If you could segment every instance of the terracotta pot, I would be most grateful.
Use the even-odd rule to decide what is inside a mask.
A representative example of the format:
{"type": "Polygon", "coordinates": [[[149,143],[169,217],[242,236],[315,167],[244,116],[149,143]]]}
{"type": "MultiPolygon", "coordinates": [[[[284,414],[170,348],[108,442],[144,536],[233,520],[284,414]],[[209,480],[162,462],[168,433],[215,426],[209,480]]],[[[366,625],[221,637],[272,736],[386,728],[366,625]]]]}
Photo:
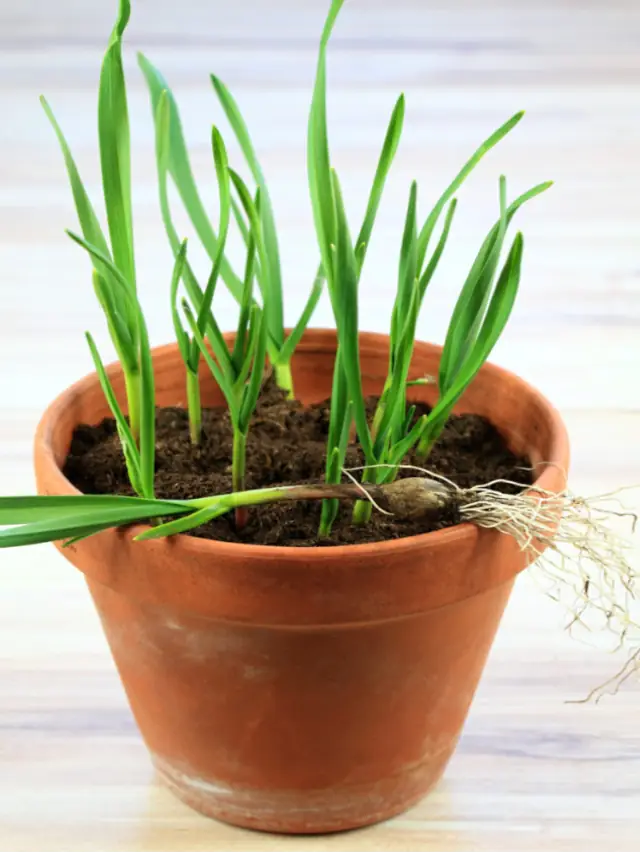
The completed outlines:
{"type": "MultiPolygon", "coordinates": [[[[455,747],[516,575],[527,562],[510,537],[464,525],[447,530],[384,543],[325,548],[265,547],[212,542],[188,537],[133,543],[131,531],[108,531],[61,551],[85,575],[134,715],[160,776],[180,798],[203,813],[238,825],[272,831],[318,833],[366,825],[397,814],[421,798],[440,777],[455,747]]],[[[549,490],[563,489],[569,454],[565,427],[549,402],[519,378],[493,366],[485,366],[459,408],[490,417],[515,450],[558,465],[543,468],[538,483],[549,490]]],[[[81,422],[96,423],[108,413],[97,379],[92,374],[63,393],[44,414],[35,439],[35,466],[40,493],[69,494],[76,491],[60,472],[74,427],[81,422]]],[[[332,331],[310,330],[300,345],[292,368],[297,392],[305,403],[329,396],[336,337],[332,331]]],[[[154,351],[159,405],[185,404],[183,369],[175,345],[154,351]]],[[[361,346],[365,393],[380,392],[387,367],[387,336],[362,334],[361,346]]],[[[436,373],[440,348],[419,342],[414,361],[415,374],[436,373]]],[[[221,403],[217,389],[203,372],[204,404],[221,403]]],[[[109,369],[118,393],[122,394],[122,378],[117,366],[109,369]]]]}

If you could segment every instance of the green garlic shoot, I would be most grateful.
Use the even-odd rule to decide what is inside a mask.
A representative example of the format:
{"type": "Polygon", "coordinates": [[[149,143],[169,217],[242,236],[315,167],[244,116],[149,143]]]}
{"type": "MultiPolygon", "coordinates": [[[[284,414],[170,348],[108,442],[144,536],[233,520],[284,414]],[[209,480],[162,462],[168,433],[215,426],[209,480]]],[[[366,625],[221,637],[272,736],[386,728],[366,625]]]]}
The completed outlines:
{"type": "MultiPolygon", "coordinates": [[[[232,470],[232,487],[234,491],[244,491],[245,483],[247,437],[251,418],[255,410],[265,374],[267,343],[267,329],[266,314],[255,305],[253,298],[256,256],[263,265],[267,260],[260,215],[261,197],[259,189],[254,202],[243,180],[230,168],[228,172],[249,224],[245,226],[249,235],[245,270],[238,322],[233,346],[229,346],[220,332],[214,318],[210,318],[216,333],[207,337],[212,353],[207,346],[203,329],[187,301],[183,300],[182,307],[193,337],[192,345],[198,348],[225,398],[233,431],[232,470]]],[[[236,526],[241,529],[246,523],[246,510],[240,507],[236,513],[236,526]]]]}
{"type": "Polygon", "coordinates": [[[214,337],[221,338],[221,334],[215,325],[211,309],[229,227],[231,202],[228,159],[224,142],[215,126],[212,130],[212,148],[218,184],[220,211],[220,238],[218,248],[206,288],[202,294],[186,261],[186,240],[182,243],[177,253],[171,289],[171,305],[173,322],[179,349],[185,365],[189,424],[192,444],[196,445],[200,442],[202,418],[199,380],[200,348],[195,337],[191,338],[185,331],[181,323],[178,308],[178,290],[181,277],[190,285],[189,290],[195,300],[197,312],[196,325],[201,338],[209,328],[217,332],[214,337]]]}
{"type": "Polygon", "coordinates": [[[91,354],[117,424],[132,484],[139,495],[153,495],[155,408],[150,349],[144,320],[136,294],[136,284],[131,193],[129,125],[125,82],[122,59],[122,38],[130,16],[130,0],[120,0],[117,18],[102,64],[98,100],[98,127],[102,182],[109,237],[104,234],[66,139],[46,99],[41,97],[42,106],[53,127],[62,151],[83,236],[66,232],[90,254],[94,269],[92,275],[93,287],[106,319],[111,339],[123,369],[128,409],[128,422],[124,417],[111,387],[92,337],[87,333],[91,354]]]}
{"type": "MultiPolygon", "coordinates": [[[[507,226],[519,206],[551,185],[543,183],[523,195],[506,210],[505,183],[501,178],[501,219],[486,238],[464,286],[448,333],[439,380],[439,400],[431,415],[412,425],[413,411],[408,412],[406,396],[418,318],[425,294],[443,253],[456,207],[454,195],[483,157],[521,120],[523,113],[517,113],[483,142],[438,200],[419,231],[417,223],[417,183],[411,185],[400,252],[398,282],[391,323],[388,375],[371,425],[367,419],[359,358],[358,330],[360,258],[367,246],[351,239],[338,176],[331,162],[326,115],[326,52],[332,30],[344,0],[332,0],[321,38],[314,89],[308,125],[308,175],[316,231],[336,325],[339,345],[334,372],[326,473],[326,483],[340,482],[352,419],[365,459],[363,483],[393,480],[397,467],[417,443],[420,455],[425,456],[441,431],[452,408],[488,356],[507,321],[518,286],[522,253],[522,237],[518,234],[494,290],[493,285],[507,226]],[[427,250],[438,220],[447,209],[441,235],[430,257],[427,250]]],[[[323,508],[319,533],[328,536],[337,510],[335,501],[323,508]]],[[[354,508],[354,523],[365,523],[371,515],[371,502],[361,501],[354,508]]]]}

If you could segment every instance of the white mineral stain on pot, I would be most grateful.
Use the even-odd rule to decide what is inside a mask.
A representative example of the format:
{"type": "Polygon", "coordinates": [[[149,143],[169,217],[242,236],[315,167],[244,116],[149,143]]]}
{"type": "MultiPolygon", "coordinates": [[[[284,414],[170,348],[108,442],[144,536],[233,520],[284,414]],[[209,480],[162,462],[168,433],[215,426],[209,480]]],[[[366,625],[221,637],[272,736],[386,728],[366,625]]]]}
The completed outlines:
{"type": "Polygon", "coordinates": [[[344,816],[365,806],[375,818],[377,812],[386,806],[384,797],[373,787],[366,790],[334,788],[307,791],[263,790],[235,787],[216,781],[207,780],[152,752],[152,760],[160,775],[175,792],[198,801],[200,809],[213,815],[218,811],[227,816],[261,818],[268,820],[286,820],[294,815],[300,820],[309,820],[312,826],[320,817],[338,821],[344,816]]]}
{"type": "Polygon", "coordinates": [[[228,797],[234,794],[233,789],[229,786],[218,783],[212,783],[200,778],[195,775],[189,774],[177,767],[172,763],[152,752],[152,760],[155,766],[162,776],[177,787],[189,790],[201,792],[213,797],[228,797]]]}
{"type": "Polygon", "coordinates": [[[217,660],[224,661],[225,665],[237,657],[237,671],[242,673],[244,679],[252,682],[269,680],[273,675],[269,662],[269,656],[262,651],[253,652],[251,638],[241,631],[230,630],[228,626],[220,626],[206,620],[189,620],[182,623],[178,617],[155,610],[145,614],[145,618],[130,619],[116,623],[103,621],[104,628],[114,654],[121,658],[138,660],[142,657],[153,658],[165,658],[169,655],[199,663],[215,665],[217,660]]]}

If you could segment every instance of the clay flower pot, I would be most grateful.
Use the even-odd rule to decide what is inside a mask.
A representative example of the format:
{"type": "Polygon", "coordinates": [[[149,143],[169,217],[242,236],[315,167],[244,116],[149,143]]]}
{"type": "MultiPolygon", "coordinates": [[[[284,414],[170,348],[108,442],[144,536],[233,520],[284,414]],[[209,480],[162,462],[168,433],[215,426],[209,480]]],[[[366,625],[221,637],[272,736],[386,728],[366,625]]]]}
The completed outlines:
{"type": "MultiPolygon", "coordinates": [[[[202,813],[242,826],[281,832],[325,832],[366,825],[397,814],[421,798],[437,782],[454,750],[516,576],[527,561],[509,536],[464,525],[442,531],[383,543],[325,548],[266,547],[207,541],[186,536],[134,544],[131,531],[108,531],[61,551],[85,575],[135,718],[160,776],[179,797],[202,813]]],[[[559,416],[541,395],[514,375],[488,364],[473,384],[459,408],[490,417],[516,452],[526,452],[534,463],[548,461],[537,482],[546,489],[562,490],[568,461],[567,436],[559,416]]],[[[96,423],[109,413],[97,380],[93,374],[67,390],[46,410],[35,441],[35,466],[40,494],[69,494],[75,491],[61,471],[74,427],[81,422],[96,423]]],[[[329,397],[336,341],[333,331],[310,330],[298,348],[293,367],[296,390],[305,403],[329,397]]],[[[155,350],[158,405],[184,405],[184,371],[175,345],[155,350]]],[[[361,347],[365,394],[380,393],[387,368],[387,336],[362,334],[361,347]]],[[[417,342],[414,363],[416,373],[436,374],[440,348],[417,342]]],[[[203,372],[203,404],[221,404],[223,398],[203,372]]],[[[110,369],[117,392],[123,388],[118,367],[110,369]]]]}

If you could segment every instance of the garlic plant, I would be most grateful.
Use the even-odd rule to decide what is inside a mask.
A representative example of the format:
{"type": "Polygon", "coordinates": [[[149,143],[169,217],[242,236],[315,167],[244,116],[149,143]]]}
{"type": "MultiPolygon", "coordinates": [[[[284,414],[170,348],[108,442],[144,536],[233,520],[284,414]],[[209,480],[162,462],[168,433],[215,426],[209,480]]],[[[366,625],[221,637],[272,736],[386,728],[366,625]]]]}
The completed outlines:
{"type": "MultiPolygon", "coordinates": [[[[405,116],[405,96],[398,96],[389,120],[360,229],[353,240],[338,173],[330,152],[326,103],[326,67],[329,39],[344,0],[332,0],[322,34],[307,130],[307,173],[320,258],[306,307],[289,337],[284,334],[284,303],[279,247],[273,208],[265,177],[238,104],[219,76],[210,79],[249,174],[249,183],[231,166],[219,126],[212,127],[212,149],[219,210],[215,225],[205,208],[191,168],[176,100],[161,72],[143,55],[138,59],[150,92],[154,125],[160,209],[173,260],[170,302],[177,343],[184,364],[191,439],[197,445],[201,440],[200,364],[204,361],[226,400],[233,429],[232,490],[244,494],[247,438],[268,358],[279,386],[290,396],[295,395],[290,364],[326,281],[339,341],[334,370],[320,536],[329,537],[337,513],[346,451],[354,427],[364,456],[363,495],[353,508],[353,523],[365,524],[371,514],[374,489],[391,484],[402,462],[413,449],[425,460],[453,408],[488,357],[507,323],[519,286],[524,240],[518,232],[502,260],[508,226],[519,207],[551,186],[542,182],[508,204],[505,178],[499,180],[499,217],[490,229],[463,284],[447,332],[438,379],[438,399],[431,413],[416,420],[406,398],[416,331],[422,304],[446,245],[457,204],[456,193],[484,156],[522,120],[518,111],[479,146],[421,221],[418,211],[420,197],[416,180],[410,185],[399,254],[397,284],[391,319],[389,369],[373,419],[369,423],[363,394],[359,350],[359,285],[385,183],[398,149],[405,116]],[[169,196],[170,181],[174,184],[191,223],[212,264],[207,284],[202,288],[175,226],[169,196]],[[212,305],[219,277],[238,301],[239,313],[234,345],[227,345],[212,305]],[[235,221],[247,249],[243,275],[238,276],[227,254],[229,229],[235,221]]],[[[103,234],[68,147],[48,105],[44,103],[62,147],[83,236],[71,235],[88,253],[94,264],[93,281],[125,376],[128,418],[116,399],[92,339],[87,336],[99,377],[117,424],[133,488],[142,499],[153,499],[155,404],[151,355],[145,321],[136,293],[127,104],[122,61],[122,37],[130,15],[130,0],[120,0],[117,20],[103,62],[98,101],[100,154],[109,239],[103,234]]],[[[127,503],[125,512],[132,513],[137,504],[127,503]]],[[[240,527],[245,517],[241,511],[235,519],[240,527]]]]}

